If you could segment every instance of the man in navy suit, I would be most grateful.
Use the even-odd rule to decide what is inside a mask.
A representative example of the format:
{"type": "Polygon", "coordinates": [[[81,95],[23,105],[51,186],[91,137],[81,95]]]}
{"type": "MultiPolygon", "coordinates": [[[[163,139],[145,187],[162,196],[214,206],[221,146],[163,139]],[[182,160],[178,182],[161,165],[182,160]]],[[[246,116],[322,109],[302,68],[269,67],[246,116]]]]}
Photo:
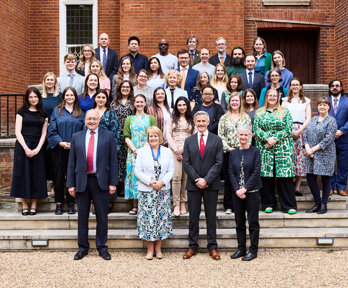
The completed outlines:
{"type": "Polygon", "coordinates": [[[335,137],[336,148],[337,158],[337,173],[331,177],[331,189],[330,194],[332,195],[336,185],[337,193],[342,196],[346,196],[347,195],[346,191],[348,170],[348,99],[344,95],[342,81],[335,79],[329,82],[329,86],[330,94],[329,98],[331,102],[331,108],[329,114],[335,118],[337,123],[337,131],[335,137]]]}
{"type": "Polygon", "coordinates": [[[181,85],[181,89],[186,90],[187,93],[190,101],[190,96],[192,91],[196,84],[197,78],[197,77],[199,73],[197,70],[192,69],[189,65],[189,59],[190,59],[188,50],[182,49],[178,51],[177,55],[179,63],[179,67],[177,70],[181,73],[182,79],[181,85]]]}
{"type": "Polygon", "coordinates": [[[198,111],[193,118],[198,132],[186,139],[184,144],[183,163],[184,169],[187,174],[187,181],[186,188],[188,192],[189,226],[189,248],[182,258],[189,259],[196,254],[198,248],[199,226],[199,220],[201,209],[202,197],[204,202],[205,212],[207,227],[207,238],[209,254],[213,260],[220,260],[220,256],[217,251],[216,230],[216,213],[218,192],[221,187],[220,173],[223,163],[223,148],[221,138],[214,134],[208,131],[209,119],[209,114],[204,111],[198,111]]]}
{"type": "Polygon", "coordinates": [[[214,55],[209,59],[209,63],[215,66],[219,63],[221,63],[225,65],[226,66],[230,59],[230,54],[229,56],[226,52],[227,46],[227,42],[224,37],[220,37],[216,39],[216,48],[218,52],[218,53],[214,55]]]}
{"type": "Polygon", "coordinates": [[[67,181],[66,185],[71,196],[76,197],[78,210],[78,241],[79,249],[73,259],[80,260],[88,254],[89,247],[88,236],[88,220],[90,211],[91,199],[94,203],[97,223],[96,240],[96,246],[100,256],[105,260],[110,260],[111,256],[106,245],[108,228],[108,212],[109,194],[115,194],[118,181],[117,154],[116,142],[111,132],[98,127],[100,120],[99,113],[92,109],[87,112],[85,118],[87,129],[73,134],[69,156],[67,176],[67,181]]]}
{"type": "Polygon", "coordinates": [[[117,75],[118,65],[118,56],[117,52],[110,48],[108,46],[110,42],[108,34],[104,33],[102,33],[99,37],[99,43],[100,47],[99,47],[95,50],[96,52],[96,57],[103,65],[104,70],[107,76],[110,80],[112,83],[112,78],[116,73],[117,75]]]}
{"type": "Polygon", "coordinates": [[[254,55],[247,55],[245,59],[245,63],[246,68],[245,72],[239,74],[241,78],[243,86],[243,91],[244,91],[248,88],[252,88],[256,93],[258,99],[260,98],[260,94],[262,89],[265,87],[265,83],[263,75],[259,74],[260,73],[255,72],[254,68],[256,65],[256,59],[254,55]]]}

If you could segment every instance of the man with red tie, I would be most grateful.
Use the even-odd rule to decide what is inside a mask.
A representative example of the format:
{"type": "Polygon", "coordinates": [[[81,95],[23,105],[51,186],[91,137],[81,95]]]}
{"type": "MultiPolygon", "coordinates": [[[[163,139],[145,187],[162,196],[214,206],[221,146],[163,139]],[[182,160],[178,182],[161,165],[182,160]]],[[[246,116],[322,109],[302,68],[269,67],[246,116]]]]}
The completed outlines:
{"type": "Polygon", "coordinates": [[[80,260],[88,254],[89,247],[88,236],[88,221],[90,210],[91,200],[93,200],[96,214],[97,225],[96,238],[96,246],[100,256],[105,260],[110,260],[111,256],[108,252],[108,247],[106,247],[108,226],[108,214],[109,194],[115,193],[118,182],[117,153],[116,143],[112,133],[104,129],[98,129],[100,119],[99,114],[95,109],[87,111],[85,118],[87,129],[73,134],[68,162],[67,181],[66,185],[71,196],[76,197],[78,210],[78,241],[79,249],[73,259],[80,260]]]}
{"type": "Polygon", "coordinates": [[[194,121],[198,132],[185,140],[183,158],[184,169],[188,176],[186,188],[188,192],[189,228],[189,248],[182,258],[189,259],[196,254],[198,248],[199,226],[199,220],[201,209],[201,203],[203,197],[206,218],[208,250],[211,257],[215,260],[220,260],[220,256],[217,251],[216,230],[216,211],[218,192],[221,188],[220,171],[223,164],[223,151],[222,140],[216,135],[208,131],[209,119],[209,114],[204,111],[198,111],[194,116],[194,121]]]}

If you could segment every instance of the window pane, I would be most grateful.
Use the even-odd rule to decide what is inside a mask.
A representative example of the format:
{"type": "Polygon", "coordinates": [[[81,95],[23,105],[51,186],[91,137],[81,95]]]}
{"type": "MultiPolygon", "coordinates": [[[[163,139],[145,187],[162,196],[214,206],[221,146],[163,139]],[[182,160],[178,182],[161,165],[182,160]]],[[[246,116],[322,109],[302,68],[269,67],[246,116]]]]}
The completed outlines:
{"type": "Polygon", "coordinates": [[[92,5],[67,5],[67,45],[79,45],[88,43],[92,43],[92,5]]]}

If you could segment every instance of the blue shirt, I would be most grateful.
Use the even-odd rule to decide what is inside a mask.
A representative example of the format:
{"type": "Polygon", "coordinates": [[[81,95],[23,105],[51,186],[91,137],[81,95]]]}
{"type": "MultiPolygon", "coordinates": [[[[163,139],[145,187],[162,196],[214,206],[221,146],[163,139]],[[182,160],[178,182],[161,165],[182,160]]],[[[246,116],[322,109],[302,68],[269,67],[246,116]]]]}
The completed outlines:
{"type": "Polygon", "coordinates": [[[62,116],[59,112],[58,108],[55,108],[52,114],[50,119],[50,123],[48,129],[48,148],[52,149],[57,146],[61,142],[71,142],[72,136],[74,133],[82,130],[84,125],[84,113],[82,113],[81,117],[75,118],[72,113],[71,113],[64,108],[62,110],[62,116]]]}
{"type": "MultiPolygon", "coordinates": [[[[97,150],[98,138],[99,133],[98,132],[98,128],[94,130],[94,137],[93,162],[93,169],[92,173],[96,173],[97,172],[96,167],[97,150]]],[[[89,143],[91,135],[91,131],[88,129],[87,128],[85,141],[86,155],[86,160],[87,158],[89,143]]]]}
{"type": "Polygon", "coordinates": [[[53,93],[47,93],[47,97],[45,98],[42,97],[42,101],[45,111],[47,114],[49,118],[50,118],[54,108],[55,107],[58,105],[61,99],[62,95],[62,93],[60,93],[55,97],[54,98],[53,93]]]}
{"type": "Polygon", "coordinates": [[[81,110],[85,113],[89,110],[93,108],[94,101],[95,95],[95,94],[91,96],[88,94],[87,93],[84,100],[81,94],[78,98],[81,110]]]}
{"type": "MultiPolygon", "coordinates": [[[[293,77],[293,73],[287,69],[285,68],[279,71],[281,71],[281,76],[282,80],[279,82],[280,86],[281,86],[288,89],[290,85],[290,81],[293,77]]],[[[267,71],[265,77],[265,81],[266,87],[271,85],[271,82],[268,82],[268,76],[270,72],[271,71],[267,71]]]]}
{"type": "Polygon", "coordinates": [[[147,71],[148,69],[149,63],[148,58],[144,55],[137,53],[135,57],[130,53],[128,53],[128,54],[121,57],[121,59],[126,56],[130,57],[131,61],[133,62],[134,68],[135,73],[137,74],[139,70],[144,69],[147,71]]]}
{"type": "Polygon", "coordinates": [[[165,83],[165,78],[160,78],[160,76],[159,74],[154,77],[150,77],[146,84],[147,86],[151,88],[152,91],[159,87],[165,88],[166,84],[165,83]]]}
{"type": "Polygon", "coordinates": [[[266,52],[259,58],[260,59],[256,58],[256,66],[254,68],[255,72],[259,73],[263,75],[264,75],[265,65],[265,61],[267,54],[267,52],[266,52]]]}

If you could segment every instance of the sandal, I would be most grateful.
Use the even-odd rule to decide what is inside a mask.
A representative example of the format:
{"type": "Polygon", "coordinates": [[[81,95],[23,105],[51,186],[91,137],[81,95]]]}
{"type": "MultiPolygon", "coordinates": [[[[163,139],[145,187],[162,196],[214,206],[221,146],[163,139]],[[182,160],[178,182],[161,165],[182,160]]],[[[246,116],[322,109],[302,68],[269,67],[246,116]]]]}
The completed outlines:
{"type": "Polygon", "coordinates": [[[36,215],[37,213],[37,212],[36,208],[31,208],[29,214],[30,215],[36,215]]]}
{"type": "Polygon", "coordinates": [[[137,213],[138,209],[136,207],[132,208],[129,212],[129,215],[137,215],[137,213]]]}
{"type": "Polygon", "coordinates": [[[22,211],[22,215],[25,216],[29,215],[29,208],[23,208],[22,211]]]}
{"type": "Polygon", "coordinates": [[[269,207],[265,209],[264,212],[267,213],[272,213],[273,212],[273,208],[269,207]]]}

